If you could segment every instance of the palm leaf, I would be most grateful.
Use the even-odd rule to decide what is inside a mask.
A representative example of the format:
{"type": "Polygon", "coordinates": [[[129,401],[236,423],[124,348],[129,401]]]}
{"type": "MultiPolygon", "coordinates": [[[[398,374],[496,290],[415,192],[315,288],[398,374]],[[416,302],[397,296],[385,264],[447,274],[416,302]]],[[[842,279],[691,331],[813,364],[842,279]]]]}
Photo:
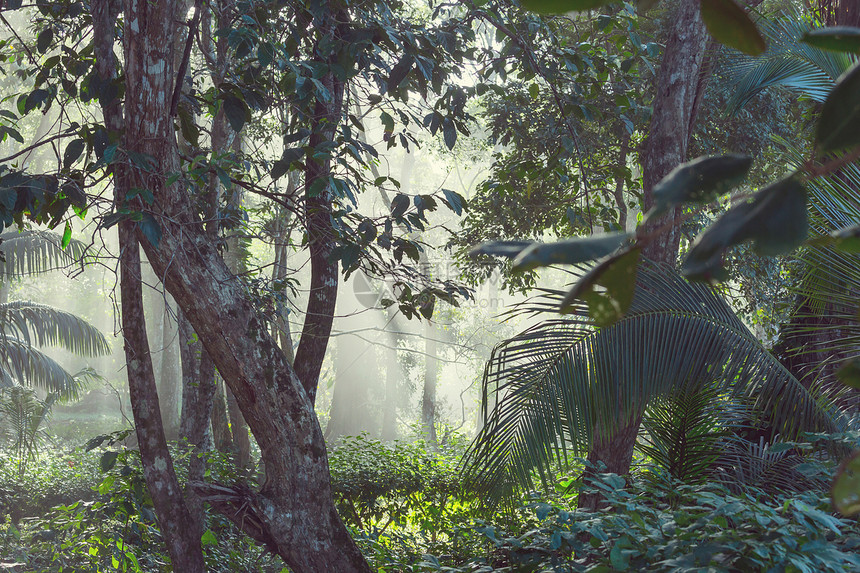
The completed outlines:
{"type": "Polygon", "coordinates": [[[610,432],[622,426],[654,399],[675,392],[689,392],[712,386],[727,394],[750,399],[786,435],[795,435],[802,430],[819,428],[826,431],[834,427],[830,417],[780,363],[759,344],[725,301],[704,285],[687,283],[672,270],[647,263],[640,268],[634,300],[627,315],[615,325],[601,329],[593,327],[583,309],[569,319],[550,319],[495,347],[483,379],[484,425],[464,458],[464,465],[477,487],[498,498],[514,487],[533,487],[535,471],[543,481],[556,463],[567,467],[572,457],[587,454],[596,425],[610,432]]]}
{"type": "Polygon", "coordinates": [[[726,73],[736,85],[735,91],[727,103],[727,113],[732,114],[736,113],[757,94],[774,87],[781,87],[791,90],[819,103],[824,101],[838,78],[852,63],[854,58],[850,55],[822,50],[801,41],[803,34],[819,26],[798,16],[793,18],[781,18],[763,23],[762,30],[768,40],[768,48],[763,54],[753,57],[737,53],[729,54],[726,73]]]}
{"type": "MultiPolygon", "coordinates": [[[[71,313],[49,306],[27,301],[14,301],[0,304],[0,324],[6,333],[34,346],[58,346],[78,355],[87,356],[107,355],[110,351],[109,343],[104,335],[95,327],[85,320],[71,313]]],[[[0,334],[0,346],[4,343],[0,334]]]]}
{"type": "Polygon", "coordinates": [[[0,280],[6,280],[11,277],[35,274],[57,269],[65,268],[83,260],[86,255],[87,248],[85,244],[73,238],[66,248],[62,249],[62,237],[53,232],[38,230],[28,230],[18,231],[13,229],[0,233],[0,252],[5,260],[0,260],[0,280]]]}
{"type": "Polygon", "coordinates": [[[0,387],[11,387],[20,384],[39,387],[56,394],[63,400],[78,399],[85,377],[76,377],[68,372],[54,360],[26,342],[7,334],[0,345],[0,387]]]}
{"type": "Polygon", "coordinates": [[[709,469],[720,456],[722,442],[735,430],[740,428],[751,415],[748,405],[733,400],[716,386],[711,386],[692,391],[677,392],[655,398],[648,405],[644,418],[638,448],[647,455],[659,466],[666,469],[673,478],[685,483],[695,483],[705,478],[709,469]]]}

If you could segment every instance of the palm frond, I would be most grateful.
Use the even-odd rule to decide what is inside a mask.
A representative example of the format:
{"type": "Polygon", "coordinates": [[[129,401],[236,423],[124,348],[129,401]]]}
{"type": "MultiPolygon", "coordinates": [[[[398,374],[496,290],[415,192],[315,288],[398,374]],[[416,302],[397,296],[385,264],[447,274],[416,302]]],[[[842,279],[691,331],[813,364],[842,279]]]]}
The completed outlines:
{"type": "Polygon", "coordinates": [[[72,239],[66,248],[62,249],[62,237],[56,233],[40,230],[27,230],[19,231],[12,229],[0,233],[0,252],[5,260],[0,262],[0,280],[7,280],[11,277],[35,274],[57,269],[66,268],[85,259],[87,249],[86,245],[78,240],[72,239]]]}
{"type": "Polygon", "coordinates": [[[39,387],[56,394],[63,400],[75,399],[79,397],[85,379],[76,377],[68,372],[54,360],[26,342],[7,334],[0,345],[0,386],[10,387],[20,384],[39,387]]]}
{"type": "Polygon", "coordinates": [[[734,114],[756,95],[772,87],[785,87],[816,102],[823,102],[838,78],[853,63],[853,57],[847,54],[825,51],[800,41],[806,32],[819,26],[815,23],[800,17],[791,17],[765,21],[762,30],[768,41],[768,48],[763,54],[754,57],[736,53],[730,54],[726,68],[728,76],[736,83],[735,91],[727,103],[727,113],[734,114]]]}
{"type": "Polygon", "coordinates": [[[594,328],[586,314],[548,320],[495,347],[483,379],[484,425],[463,461],[477,487],[498,496],[513,484],[522,487],[533,487],[535,471],[542,480],[555,464],[568,465],[572,456],[584,456],[591,445],[593,428],[598,426],[610,432],[624,424],[656,398],[674,392],[692,392],[707,386],[733,396],[747,398],[770,417],[781,433],[791,436],[804,429],[834,427],[830,417],[780,363],[760,345],[724,300],[703,284],[688,284],[672,270],[648,263],[640,267],[633,303],[627,315],[615,325],[601,329],[594,328]]]}
{"type": "Polygon", "coordinates": [[[707,477],[708,470],[720,456],[722,442],[751,417],[750,408],[744,403],[733,400],[716,386],[691,391],[677,392],[655,398],[649,403],[644,417],[638,449],[647,455],[659,466],[663,468],[674,478],[685,483],[696,483],[707,477]]]}
{"type": "MultiPolygon", "coordinates": [[[[104,334],[88,322],[77,315],[49,306],[28,301],[14,301],[0,304],[0,325],[5,333],[36,346],[58,346],[82,356],[94,356],[105,355],[110,352],[110,346],[104,334]]],[[[4,343],[0,332],[0,346],[4,343]]]]}

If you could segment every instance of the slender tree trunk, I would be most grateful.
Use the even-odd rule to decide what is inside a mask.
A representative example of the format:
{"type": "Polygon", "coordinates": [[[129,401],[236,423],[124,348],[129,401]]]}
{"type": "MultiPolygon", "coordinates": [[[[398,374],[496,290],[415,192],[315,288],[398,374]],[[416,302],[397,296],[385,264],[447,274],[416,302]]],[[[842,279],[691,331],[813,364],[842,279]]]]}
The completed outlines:
{"type": "MultiPolygon", "coordinates": [[[[658,76],[651,123],[641,156],[643,170],[644,210],[648,210],[654,203],[653,187],[667,174],[686,159],[687,145],[695,118],[693,114],[696,107],[697,90],[705,86],[698,81],[709,35],[699,15],[699,0],[680,0],[668,31],[668,38],[658,76]]],[[[628,419],[619,419],[615,427],[594,427],[593,442],[588,458],[591,462],[602,461],[606,466],[605,471],[622,475],[629,473],[633,450],[645,405],[641,404],[638,412],[630,413],[628,419]]],[[[643,255],[652,260],[676,266],[681,232],[676,224],[665,233],[659,235],[643,249],[643,255]]],[[[677,213],[672,212],[655,224],[654,228],[674,219],[677,213]]],[[[582,507],[593,505],[597,501],[586,497],[579,502],[582,507]]]]}
{"type": "Polygon", "coordinates": [[[425,363],[424,382],[422,396],[422,427],[425,439],[432,449],[438,449],[438,442],[435,424],[436,420],[436,393],[438,381],[437,337],[438,333],[434,323],[428,320],[425,326],[425,363]]]}
{"type": "MultiPolygon", "coordinates": [[[[334,233],[331,221],[334,195],[329,182],[332,172],[331,159],[320,160],[308,157],[305,164],[305,204],[306,226],[311,266],[311,280],[308,305],[302,332],[295,358],[295,369],[312,403],[315,399],[319,377],[333,323],[339,280],[338,262],[331,259],[335,246],[334,233]]],[[[331,95],[328,101],[317,99],[311,122],[310,148],[314,148],[333,140],[342,115],[345,84],[330,71],[320,80],[331,95]]],[[[336,36],[338,24],[347,21],[348,17],[341,11],[332,9],[318,25],[319,41],[314,53],[318,61],[331,56],[320,56],[316,50],[336,36]]]]}
{"type": "MultiPolygon", "coordinates": [[[[121,320],[131,403],[145,479],[174,570],[192,573],[203,573],[205,568],[200,537],[179,485],[164,435],[154,374],[146,333],[142,294],[140,253],[135,222],[127,218],[119,223],[121,320]]],[[[128,149],[149,130],[163,128],[168,118],[154,118],[152,123],[142,121],[158,96],[169,92],[170,56],[174,11],[171,2],[161,6],[152,8],[154,18],[148,19],[132,4],[126,12],[125,24],[133,26],[153,26],[146,31],[153,36],[160,36],[167,32],[166,39],[161,45],[144,42],[136,47],[135,57],[128,58],[130,44],[125,44],[127,76],[135,77],[147,60],[162,61],[166,72],[146,89],[140,89],[135,95],[127,94],[126,109],[129,115],[141,121],[124,124],[118,102],[112,102],[102,108],[108,131],[118,133],[125,127],[124,142],[128,149]]],[[[97,71],[104,80],[116,78],[116,62],[113,52],[116,21],[121,8],[118,3],[107,0],[95,0],[91,6],[93,20],[97,71]]],[[[127,191],[133,187],[147,188],[146,174],[128,164],[119,164],[114,171],[115,198],[117,205],[125,205],[127,191]]],[[[138,197],[135,207],[141,207],[138,197]]]]}
{"type": "Polygon", "coordinates": [[[201,379],[211,380],[215,389],[211,414],[213,442],[215,449],[220,452],[233,454],[235,451],[232,432],[230,428],[227,400],[224,384],[216,374],[214,362],[204,349],[201,358],[201,379]]]}
{"type": "MultiPolygon", "coordinates": [[[[212,406],[215,389],[214,381],[211,377],[205,380],[201,377],[200,368],[201,362],[198,355],[202,350],[200,342],[196,340],[192,327],[180,310],[178,320],[180,353],[182,364],[182,412],[180,420],[180,437],[185,439],[193,449],[189,463],[188,481],[192,483],[204,480],[205,471],[205,461],[202,455],[211,449],[212,443],[210,424],[212,406]]],[[[193,488],[187,487],[186,492],[187,504],[194,520],[195,534],[201,536],[204,532],[204,504],[193,488]]]]}
{"type": "Polygon", "coordinates": [[[167,439],[172,441],[178,439],[180,427],[181,371],[179,356],[177,324],[171,313],[171,300],[169,295],[165,295],[163,314],[161,323],[162,333],[161,361],[159,371],[159,396],[162,403],[161,411],[167,439]]]}

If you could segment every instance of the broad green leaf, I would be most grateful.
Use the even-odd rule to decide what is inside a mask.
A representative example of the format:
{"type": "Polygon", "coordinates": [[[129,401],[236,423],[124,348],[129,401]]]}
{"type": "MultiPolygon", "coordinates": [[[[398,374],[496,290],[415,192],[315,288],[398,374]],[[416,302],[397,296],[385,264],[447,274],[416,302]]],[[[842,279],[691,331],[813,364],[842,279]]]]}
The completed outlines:
{"type": "Polygon", "coordinates": [[[849,147],[860,143],[860,61],[841,76],[823,104],[819,118],[816,133],[816,140],[821,151],[828,152],[849,147]]]}
{"type": "Polygon", "coordinates": [[[150,213],[143,213],[141,219],[136,224],[146,238],[154,247],[158,247],[162,233],[160,225],[150,213]]]}
{"type": "Polygon", "coordinates": [[[204,533],[201,538],[201,543],[204,547],[219,544],[216,536],[211,529],[207,529],[204,533]]]}
{"type": "Polygon", "coordinates": [[[195,147],[199,147],[199,129],[195,122],[192,114],[187,107],[181,106],[178,111],[178,115],[180,124],[180,128],[183,139],[195,147]]]}
{"type": "Polygon", "coordinates": [[[226,95],[223,100],[223,110],[233,130],[238,133],[242,128],[249,117],[250,113],[248,106],[239,98],[233,95],[226,95]]]}
{"type": "Polygon", "coordinates": [[[53,39],[54,34],[52,28],[48,27],[43,30],[38,34],[37,41],[37,49],[40,54],[44,54],[49,48],[53,39]]]}
{"type": "Polygon", "coordinates": [[[856,389],[860,389],[860,357],[856,357],[843,363],[836,373],[837,378],[843,383],[848,386],[856,389]]]}
{"type": "Polygon", "coordinates": [[[704,156],[678,166],[658,183],[653,190],[655,204],[648,218],[658,216],[675,205],[685,202],[708,203],[737,186],[746,176],[752,164],[752,158],[745,155],[730,154],[721,156],[704,156]]]}
{"type": "Polygon", "coordinates": [[[562,13],[576,11],[590,10],[608,4],[612,3],[617,0],[523,0],[522,5],[526,8],[533,11],[541,13],[562,13]]]}
{"type": "Polygon", "coordinates": [[[398,61],[392,69],[387,82],[387,93],[393,93],[399,86],[406,77],[411,69],[413,64],[412,56],[406,54],[398,61]]]}
{"type": "Polygon", "coordinates": [[[454,123],[450,118],[446,117],[443,121],[443,135],[444,141],[449,150],[453,149],[456,143],[458,136],[456,127],[454,123]]]}
{"type": "Polygon", "coordinates": [[[394,129],[394,121],[393,117],[389,114],[387,112],[383,111],[380,116],[380,118],[386,133],[392,133],[394,129]]]}
{"type": "Polygon", "coordinates": [[[842,463],[836,474],[831,492],[834,507],[841,513],[846,516],[860,513],[860,450],[852,454],[849,458],[842,463]]]}
{"type": "Polygon", "coordinates": [[[66,250],[71,241],[72,233],[72,229],[68,220],[66,222],[63,235],[61,241],[61,248],[66,250]]]}
{"type": "Polygon", "coordinates": [[[402,216],[406,211],[409,207],[411,202],[409,196],[403,194],[399,194],[394,197],[391,203],[391,216],[395,218],[402,216]]]}
{"type": "Polygon", "coordinates": [[[85,148],[85,143],[83,139],[75,139],[68,144],[64,152],[63,159],[63,165],[65,169],[68,169],[82,154],[85,148]]]}
{"type": "Polygon", "coordinates": [[[766,43],[758,29],[744,9],[739,6],[732,0],[701,0],[701,15],[712,37],[720,43],[751,55],[760,55],[766,48],[766,43]]]}
{"type": "Polygon", "coordinates": [[[529,247],[538,244],[534,241],[522,240],[511,240],[509,241],[490,241],[482,243],[470,249],[469,254],[471,256],[485,255],[496,256],[507,258],[515,258],[522,252],[529,247]]]}
{"type": "Polygon", "coordinates": [[[464,210],[466,202],[462,195],[454,191],[443,188],[442,190],[444,197],[443,201],[456,215],[461,216],[464,210]]]}
{"type": "Polygon", "coordinates": [[[515,259],[513,268],[514,272],[529,270],[556,264],[576,264],[600,258],[610,254],[616,250],[629,238],[629,234],[620,232],[566,240],[553,243],[537,243],[526,249],[515,259]]]}
{"type": "Polygon", "coordinates": [[[107,472],[111,470],[115,465],[118,455],[118,451],[105,451],[102,455],[100,459],[100,468],[102,472],[107,472]]]}
{"type": "Polygon", "coordinates": [[[589,314],[598,326],[608,327],[622,319],[630,308],[635,291],[637,272],[641,251],[637,247],[623,252],[608,259],[594,268],[579,281],[574,286],[562,302],[560,309],[561,313],[572,312],[574,299],[584,300],[588,304],[589,314]],[[595,290],[596,285],[605,288],[601,293],[595,290]]]}
{"type": "Polygon", "coordinates": [[[750,200],[744,201],[729,210],[696,239],[682,267],[682,274],[690,280],[704,280],[710,282],[724,280],[728,277],[722,265],[725,252],[731,247],[749,241],[753,241],[754,249],[760,255],[771,256],[789,252],[801,244],[807,238],[808,228],[805,187],[794,177],[790,177],[772,184],[758,193],[750,200]]]}
{"type": "Polygon", "coordinates": [[[807,32],[803,37],[803,41],[809,44],[822,49],[840,52],[846,52],[860,54],[860,28],[843,26],[834,26],[836,27],[820,28],[807,32]]]}

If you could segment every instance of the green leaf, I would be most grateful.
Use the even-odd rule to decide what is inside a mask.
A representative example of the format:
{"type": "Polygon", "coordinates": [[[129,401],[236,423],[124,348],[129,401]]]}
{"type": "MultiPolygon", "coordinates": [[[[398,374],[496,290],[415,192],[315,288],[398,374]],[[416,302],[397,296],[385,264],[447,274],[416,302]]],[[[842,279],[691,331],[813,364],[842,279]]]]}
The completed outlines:
{"type": "Polygon", "coordinates": [[[821,151],[827,152],[852,146],[860,143],[860,62],[857,62],[837,80],[836,84],[828,96],[822,107],[816,131],[816,140],[821,151]]]}
{"type": "Polygon", "coordinates": [[[233,130],[239,134],[250,115],[250,111],[244,101],[233,95],[226,95],[223,100],[223,110],[233,130]]]}
{"type": "Polygon", "coordinates": [[[561,303],[560,312],[565,313],[574,311],[573,303],[577,298],[588,303],[589,314],[597,325],[603,327],[611,326],[623,318],[632,304],[635,291],[637,272],[641,251],[637,247],[611,257],[594,268],[577,282],[561,303]],[[599,293],[594,287],[600,286],[605,289],[599,293]]]}
{"type": "Polygon", "coordinates": [[[833,244],[834,248],[845,252],[854,253],[860,253],[860,225],[859,225],[836,230],[831,235],[832,239],[834,239],[833,244]]]}
{"type": "Polygon", "coordinates": [[[728,248],[752,240],[756,252],[761,255],[771,256],[789,252],[805,241],[808,231],[805,187],[793,176],[772,184],[758,193],[754,197],[731,208],[697,238],[682,266],[682,274],[690,280],[704,280],[710,282],[724,280],[728,277],[721,263],[728,248]]]}
{"type": "Polygon", "coordinates": [[[816,47],[827,50],[860,54],[860,28],[843,26],[834,26],[836,27],[820,28],[808,32],[802,37],[803,41],[816,47]]]}
{"type": "Polygon", "coordinates": [[[119,452],[115,451],[105,451],[102,455],[100,459],[100,468],[102,472],[108,472],[115,466],[119,452]]]}
{"type": "Polygon", "coordinates": [[[465,200],[462,195],[454,191],[443,188],[442,191],[444,195],[443,202],[458,216],[462,215],[465,207],[465,200]]]}
{"type": "Polygon", "coordinates": [[[729,154],[720,156],[704,156],[678,166],[658,183],[653,190],[655,204],[647,218],[653,218],[665,212],[670,208],[683,202],[708,203],[737,186],[746,176],[752,164],[752,157],[744,155],[729,154]]]}
{"type": "Polygon", "coordinates": [[[160,225],[150,213],[143,213],[141,219],[136,224],[146,238],[154,247],[158,247],[162,233],[160,225]]]}
{"type": "Polygon", "coordinates": [[[394,129],[394,121],[393,117],[389,114],[387,112],[383,111],[380,116],[380,118],[386,133],[393,133],[394,129]]]}
{"type": "Polygon", "coordinates": [[[513,268],[514,272],[529,270],[556,264],[575,264],[585,262],[603,257],[617,250],[630,236],[626,233],[620,233],[601,234],[583,238],[565,240],[553,243],[537,243],[527,248],[515,259],[513,268]]]}
{"type": "Polygon", "coordinates": [[[530,83],[528,90],[530,95],[532,99],[536,99],[539,97],[540,91],[540,86],[536,83],[532,83],[531,85],[530,83]]]}
{"type": "Polygon", "coordinates": [[[263,68],[268,67],[274,59],[275,53],[275,48],[270,42],[261,42],[257,48],[257,56],[259,64],[263,68]]]}
{"type": "Polygon", "coordinates": [[[713,38],[725,45],[751,55],[758,55],[765,51],[766,47],[765,41],[758,29],[746,12],[732,0],[700,0],[702,18],[713,38]]]}
{"type": "Polygon", "coordinates": [[[573,11],[580,11],[589,10],[612,3],[617,0],[523,0],[522,5],[526,8],[533,11],[541,13],[563,13],[573,11]]]}
{"type": "Polygon", "coordinates": [[[841,513],[846,516],[860,513],[860,451],[856,451],[842,463],[836,474],[831,492],[832,499],[834,507],[841,513]]]}
{"type": "Polygon", "coordinates": [[[71,242],[72,234],[72,229],[69,221],[66,222],[63,235],[61,241],[61,248],[66,249],[71,242]]]}
{"type": "Polygon", "coordinates": [[[469,256],[487,255],[508,258],[515,258],[526,249],[531,246],[537,244],[535,241],[521,240],[513,240],[511,241],[488,241],[475,246],[469,251],[469,256]]]}
{"type": "Polygon", "coordinates": [[[180,124],[180,129],[183,139],[195,147],[199,147],[199,129],[194,120],[192,114],[187,107],[181,106],[178,111],[178,113],[180,124]]]}
{"type": "Polygon", "coordinates": [[[209,546],[217,545],[218,541],[216,536],[211,529],[207,529],[204,533],[201,538],[201,543],[204,547],[209,546]]]}
{"type": "Polygon", "coordinates": [[[63,159],[63,165],[65,169],[69,169],[73,163],[81,156],[85,148],[85,143],[83,139],[75,139],[68,144],[64,152],[63,159]]]}
{"type": "Polygon", "coordinates": [[[391,217],[396,218],[401,217],[406,211],[409,207],[411,203],[410,199],[407,195],[403,194],[397,194],[394,198],[391,203],[391,217]]]}
{"type": "Polygon", "coordinates": [[[837,378],[843,383],[848,386],[856,389],[860,389],[860,357],[856,357],[843,363],[836,373],[837,378]]]}
{"type": "Polygon", "coordinates": [[[40,54],[43,54],[49,49],[53,39],[54,34],[52,28],[48,27],[43,30],[38,34],[37,39],[37,49],[40,54]]]}
{"type": "Polygon", "coordinates": [[[392,69],[387,82],[387,93],[393,93],[399,86],[406,77],[412,67],[413,61],[412,56],[405,54],[395,65],[392,69]]]}
{"type": "Polygon", "coordinates": [[[453,150],[453,148],[456,143],[458,135],[454,122],[447,116],[443,121],[443,133],[444,141],[449,150],[453,150]]]}

